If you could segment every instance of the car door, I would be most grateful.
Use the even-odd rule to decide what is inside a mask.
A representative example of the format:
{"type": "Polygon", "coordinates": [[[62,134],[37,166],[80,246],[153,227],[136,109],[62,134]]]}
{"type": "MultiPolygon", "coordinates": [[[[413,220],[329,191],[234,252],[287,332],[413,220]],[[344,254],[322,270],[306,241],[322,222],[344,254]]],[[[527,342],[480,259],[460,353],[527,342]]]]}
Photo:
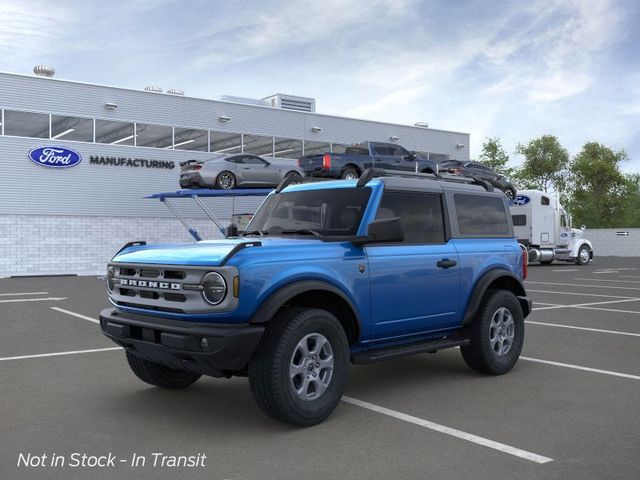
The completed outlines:
{"type": "Polygon", "coordinates": [[[424,193],[393,191],[385,191],[376,218],[400,217],[403,221],[405,232],[405,241],[397,244],[372,244],[365,247],[369,266],[372,315],[372,338],[376,340],[407,336],[453,328],[460,323],[458,254],[452,241],[447,238],[443,213],[442,193],[424,193]]]}
{"type": "Polygon", "coordinates": [[[394,166],[396,159],[392,154],[392,151],[389,145],[384,144],[380,144],[372,143],[371,146],[372,153],[374,161],[374,168],[379,169],[394,169],[394,166]]]}
{"type": "Polygon", "coordinates": [[[248,184],[263,185],[268,185],[277,184],[277,180],[275,178],[277,173],[271,164],[258,156],[250,155],[246,155],[242,157],[243,163],[240,167],[243,173],[243,177],[248,184]]]}

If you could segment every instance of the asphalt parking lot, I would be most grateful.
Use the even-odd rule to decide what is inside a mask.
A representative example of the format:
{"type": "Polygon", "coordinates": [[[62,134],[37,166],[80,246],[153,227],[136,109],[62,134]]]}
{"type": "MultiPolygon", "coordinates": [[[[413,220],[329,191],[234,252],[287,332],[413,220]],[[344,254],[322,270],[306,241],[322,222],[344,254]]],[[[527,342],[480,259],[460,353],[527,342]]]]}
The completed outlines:
{"type": "Polygon", "coordinates": [[[608,257],[583,267],[566,264],[531,266],[527,289],[534,302],[534,313],[527,319],[524,355],[510,374],[497,377],[482,376],[468,369],[456,349],[421,355],[371,366],[352,367],[345,400],[327,422],[306,430],[282,424],[265,417],[253,403],[246,379],[203,379],[184,391],[166,391],[143,384],[128,369],[122,351],[101,335],[96,320],[99,310],[107,305],[104,283],[93,277],[17,278],[0,280],[0,479],[105,478],[307,479],[462,479],[640,479],[640,259],[608,257]],[[130,459],[135,454],[148,458],[145,467],[116,462],[114,468],[18,467],[19,454],[67,456],[74,452],[130,459]],[[207,455],[205,467],[154,467],[149,463],[153,452],[174,455],[207,455]]]}

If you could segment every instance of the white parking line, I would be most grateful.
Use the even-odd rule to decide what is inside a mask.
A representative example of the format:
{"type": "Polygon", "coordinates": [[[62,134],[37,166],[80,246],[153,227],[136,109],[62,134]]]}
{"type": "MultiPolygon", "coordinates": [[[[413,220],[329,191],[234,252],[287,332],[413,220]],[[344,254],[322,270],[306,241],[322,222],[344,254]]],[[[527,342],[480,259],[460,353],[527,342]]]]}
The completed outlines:
{"type": "Polygon", "coordinates": [[[579,269],[555,269],[551,271],[554,272],[570,272],[579,271],[579,269]]]}
{"type": "Polygon", "coordinates": [[[607,285],[586,285],[588,284],[577,285],[574,283],[558,283],[546,282],[530,281],[526,281],[526,283],[535,284],[551,285],[562,286],[569,286],[583,288],[583,287],[592,288],[609,288],[621,290],[640,290],[640,287],[623,287],[607,285]]]}
{"type": "Polygon", "coordinates": [[[592,332],[612,334],[640,337],[640,333],[623,332],[619,331],[607,330],[567,325],[549,323],[532,321],[525,321],[526,324],[563,328],[580,330],[592,332]]]}
{"type": "Polygon", "coordinates": [[[635,300],[640,299],[639,297],[634,297],[624,296],[599,294],[578,292],[569,292],[551,291],[531,289],[527,288],[527,292],[532,292],[553,294],[566,295],[582,296],[603,297],[609,298],[628,299],[633,299],[635,300]]]}
{"type": "Polygon", "coordinates": [[[577,280],[582,280],[593,281],[606,282],[623,283],[627,283],[640,284],[640,281],[620,280],[614,280],[600,279],[580,278],[575,277],[572,279],[577,280]]]}
{"type": "Polygon", "coordinates": [[[56,301],[67,300],[67,298],[65,297],[46,297],[48,298],[44,298],[22,299],[12,299],[0,300],[0,303],[12,303],[27,302],[48,301],[56,301]]]}
{"type": "Polygon", "coordinates": [[[598,369],[576,365],[563,363],[528,357],[521,356],[520,359],[537,363],[545,364],[567,368],[580,370],[590,372],[604,374],[612,376],[627,378],[635,380],[640,380],[640,376],[623,373],[612,371],[598,369]]]}
{"type": "Polygon", "coordinates": [[[100,323],[99,320],[80,314],[70,311],[57,307],[49,307],[53,310],[63,313],[92,322],[98,324],[100,323]]]}
{"type": "Polygon", "coordinates": [[[374,404],[356,399],[348,396],[343,396],[341,401],[378,413],[442,433],[502,452],[540,464],[551,462],[553,459],[523,450],[462,431],[441,425],[433,422],[409,415],[374,404]]]}
{"type": "Polygon", "coordinates": [[[72,351],[30,355],[9,357],[0,358],[0,361],[6,361],[28,359],[48,357],[60,356],[82,354],[89,353],[102,352],[109,351],[122,350],[122,347],[112,347],[108,348],[94,349],[86,350],[72,351]]]}
{"type": "Polygon", "coordinates": [[[49,292],[22,292],[20,293],[1,293],[0,296],[17,296],[36,295],[48,295],[49,292]]]}
{"type": "Polygon", "coordinates": [[[636,311],[617,309],[601,308],[585,306],[579,306],[575,307],[580,309],[595,310],[608,312],[621,313],[636,314],[640,314],[640,311],[636,311]]]}
{"type": "MultiPolygon", "coordinates": [[[[594,305],[603,305],[617,303],[622,303],[640,301],[640,298],[627,298],[627,299],[596,302],[578,304],[564,305],[559,305],[559,304],[548,306],[542,307],[538,307],[531,309],[534,311],[546,310],[564,308],[588,308],[594,305]]],[[[603,309],[608,311],[610,309],[603,309]]]]}

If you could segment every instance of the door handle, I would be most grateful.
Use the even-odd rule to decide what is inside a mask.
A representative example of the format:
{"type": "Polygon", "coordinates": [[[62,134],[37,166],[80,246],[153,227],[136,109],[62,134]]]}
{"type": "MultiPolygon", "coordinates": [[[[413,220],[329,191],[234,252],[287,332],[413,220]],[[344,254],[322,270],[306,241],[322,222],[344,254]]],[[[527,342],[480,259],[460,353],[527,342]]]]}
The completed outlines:
{"type": "Polygon", "coordinates": [[[447,269],[453,267],[457,265],[456,261],[445,258],[437,262],[437,266],[440,268],[447,269]]]}

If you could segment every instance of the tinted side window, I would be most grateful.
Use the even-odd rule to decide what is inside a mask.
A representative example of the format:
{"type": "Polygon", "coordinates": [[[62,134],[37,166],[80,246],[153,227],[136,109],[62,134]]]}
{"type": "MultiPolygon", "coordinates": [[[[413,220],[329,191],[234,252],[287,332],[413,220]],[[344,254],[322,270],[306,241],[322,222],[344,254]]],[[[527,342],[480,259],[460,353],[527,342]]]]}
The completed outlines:
{"type": "Polygon", "coordinates": [[[226,158],[225,161],[231,163],[244,163],[243,158],[244,157],[228,157],[230,158],[226,158]]]}
{"type": "Polygon", "coordinates": [[[510,236],[511,232],[507,212],[501,198],[490,196],[467,194],[454,194],[454,200],[459,232],[463,235],[501,235],[510,236]]]}
{"type": "Polygon", "coordinates": [[[526,226],[526,215],[512,215],[512,221],[514,226],[526,226]]]}
{"type": "Polygon", "coordinates": [[[399,217],[403,220],[405,235],[404,243],[423,244],[439,244],[445,242],[445,236],[441,196],[434,194],[411,193],[386,191],[384,195],[376,216],[377,219],[399,217]]]}
{"type": "Polygon", "coordinates": [[[541,199],[541,205],[546,206],[550,205],[550,199],[548,197],[542,196],[541,199]]]}
{"type": "Polygon", "coordinates": [[[258,157],[252,156],[245,156],[242,163],[248,164],[259,165],[265,165],[266,163],[264,160],[258,157]]]}
{"type": "Polygon", "coordinates": [[[345,153],[347,155],[360,155],[366,156],[370,155],[368,149],[360,147],[350,147],[346,148],[345,153]]]}
{"type": "Polygon", "coordinates": [[[384,145],[375,145],[374,148],[375,154],[381,156],[390,156],[391,152],[390,148],[384,145]]]}

